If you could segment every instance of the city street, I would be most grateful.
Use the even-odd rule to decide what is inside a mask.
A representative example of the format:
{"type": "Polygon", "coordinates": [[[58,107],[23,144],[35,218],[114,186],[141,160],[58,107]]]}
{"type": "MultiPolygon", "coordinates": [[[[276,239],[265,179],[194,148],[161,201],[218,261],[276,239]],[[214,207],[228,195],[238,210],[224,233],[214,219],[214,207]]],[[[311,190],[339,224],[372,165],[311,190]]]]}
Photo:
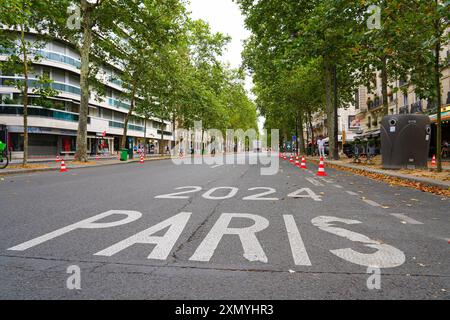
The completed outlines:
{"type": "Polygon", "coordinates": [[[272,299],[276,300],[321,299],[450,299],[450,199],[408,188],[393,186],[349,173],[326,168],[327,178],[316,177],[317,165],[308,162],[308,170],[302,170],[285,161],[281,161],[278,175],[261,176],[260,165],[248,164],[244,165],[176,165],[170,160],[71,170],[67,173],[49,172],[4,177],[0,183],[0,299],[272,299]],[[67,285],[71,265],[80,267],[81,285],[80,290],[70,290],[67,285]],[[379,266],[379,288],[367,286],[370,279],[377,271],[379,266]]]}

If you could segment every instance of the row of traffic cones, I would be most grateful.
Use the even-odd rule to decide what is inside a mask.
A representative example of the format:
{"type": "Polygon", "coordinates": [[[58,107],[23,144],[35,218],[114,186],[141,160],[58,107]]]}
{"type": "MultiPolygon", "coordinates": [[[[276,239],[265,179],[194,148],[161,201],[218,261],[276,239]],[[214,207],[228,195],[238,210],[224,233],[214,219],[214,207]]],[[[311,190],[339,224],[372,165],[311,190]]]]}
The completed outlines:
{"type": "MultiPolygon", "coordinates": [[[[293,164],[297,167],[301,169],[307,169],[305,156],[302,156],[301,162],[300,164],[300,160],[299,156],[296,156],[294,161],[294,157],[292,154],[289,159],[289,162],[293,164]]],[[[325,171],[325,167],[324,158],[320,156],[320,161],[317,176],[327,176],[327,174],[325,171]]],[[[287,158],[286,154],[279,153],[279,157],[282,159],[286,161],[288,159],[287,158]]]]}
{"type": "MultiPolygon", "coordinates": [[[[60,171],[58,172],[68,172],[68,170],[65,164],[65,160],[64,159],[59,157],[59,154],[56,158],[55,162],[60,162],[60,171]]],[[[140,156],[140,160],[139,162],[140,164],[144,164],[144,156],[142,153],[140,156]]],[[[119,155],[119,159],[120,161],[120,157],[119,155]]]]}

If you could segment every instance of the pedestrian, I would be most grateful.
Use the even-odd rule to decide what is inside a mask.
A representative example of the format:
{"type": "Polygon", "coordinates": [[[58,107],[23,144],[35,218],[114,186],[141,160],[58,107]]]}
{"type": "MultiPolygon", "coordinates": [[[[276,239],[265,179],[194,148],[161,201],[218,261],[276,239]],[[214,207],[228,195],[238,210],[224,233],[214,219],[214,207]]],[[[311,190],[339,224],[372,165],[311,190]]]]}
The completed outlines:
{"type": "Polygon", "coordinates": [[[320,157],[324,157],[325,159],[325,142],[323,136],[321,135],[317,141],[318,151],[319,149],[319,155],[320,157]]]}

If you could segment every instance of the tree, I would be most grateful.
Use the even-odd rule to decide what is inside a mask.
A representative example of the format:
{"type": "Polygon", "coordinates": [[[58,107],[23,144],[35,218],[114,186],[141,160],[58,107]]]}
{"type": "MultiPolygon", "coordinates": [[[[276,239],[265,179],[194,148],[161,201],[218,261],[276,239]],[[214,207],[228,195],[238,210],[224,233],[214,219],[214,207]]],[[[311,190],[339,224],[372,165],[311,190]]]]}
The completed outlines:
{"type": "Polygon", "coordinates": [[[28,161],[28,142],[29,138],[28,129],[28,116],[29,94],[30,89],[36,94],[42,97],[54,96],[59,92],[51,88],[52,81],[45,75],[37,75],[37,80],[30,81],[29,77],[32,71],[32,64],[38,62],[41,58],[37,51],[45,45],[46,38],[43,31],[47,26],[46,22],[51,13],[47,8],[42,1],[34,0],[1,0],[0,3],[2,10],[0,13],[0,25],[4,26],[0,31],[0,53],[7,53],[8,59],[0,64],[1,70],[6,73],[13,74],[23,74],[23,80],[15,80],[11,82],[21,93],[22,98],[23,110],[24,144],[23,165],[26,165],[28,161]],[[28,40],[26,36],[32,30],[38,30],[34,40],[28,40]]]}

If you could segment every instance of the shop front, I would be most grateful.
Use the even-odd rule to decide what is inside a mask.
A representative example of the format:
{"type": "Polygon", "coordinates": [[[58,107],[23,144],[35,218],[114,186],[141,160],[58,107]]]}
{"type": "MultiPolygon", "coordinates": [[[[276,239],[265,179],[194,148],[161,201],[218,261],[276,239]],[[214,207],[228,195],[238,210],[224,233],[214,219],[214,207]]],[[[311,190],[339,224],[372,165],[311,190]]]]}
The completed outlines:
{"type": "Polygon", "coordinates": [[[97,155],[107,157],[113,155],[115,151],[115,138],[108,136],[104,133],[97,133],[94,135],[92,134],[87,136],[88,142],[87,149],[93,157],[97,155]]]}
{"type": "MultiPolygon", "coordinates": [[[[450,143],[450,105],[443,108],[442,107],[441,116],[442,139],[442,147],[446,143],[450,143]]],[[[429,156],[431,157],[436,154],[437,146],[436,148],[437,138],[437,115],[435,114],[430,116],[430,119],[432,123],[432,132],[431,139],[430,152],[429,156]]]]}
{"type": "MultiPolygon", "coordinates": [[[[69,155],[75,153],[77,131],[40,127],[28,127],[28,142],[29,158],[51,158],[57,155],[69,155]]],[[[8,148],[11,152],[11,157],[14,159],[23,159],[24,141],[24,131],[23,126],[8,126],[6,138],[8,148]]]]}

